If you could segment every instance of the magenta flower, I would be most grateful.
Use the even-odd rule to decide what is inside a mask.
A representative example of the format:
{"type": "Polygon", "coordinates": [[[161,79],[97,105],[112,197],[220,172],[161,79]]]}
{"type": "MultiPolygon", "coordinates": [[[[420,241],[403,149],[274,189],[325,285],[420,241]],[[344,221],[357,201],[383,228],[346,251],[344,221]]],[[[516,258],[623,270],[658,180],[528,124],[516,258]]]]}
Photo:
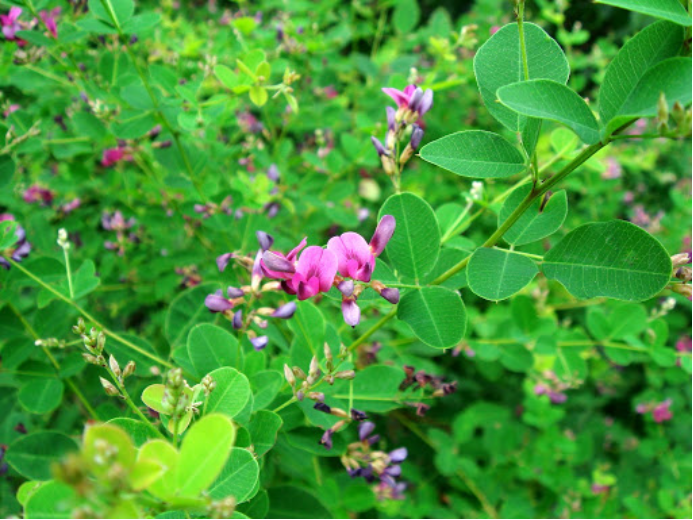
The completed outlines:
{"type": "Polygon", "coordinates": [[[49,189],[41,187],[37,185],[33,185],[24,191],[23,196],[23,200],[28,203],[40,203],[45,206],[50,204],[54,197],[54,193],[49,189]]]}
{"type": "Polygon", "coordinates": [[[22,29],[21,28],[18,19],[22,12],[21,7],[11,7],[9,13],[6,15],[0,15],[0,24],[2,27],[3,34],[7,40],[14,41],[21,41],[16,36],[16,32],[22,29]]]}
{"type": "Polygon", "coordinates": [[[321,292],[328,292],[332,286],[338,267],[337,257],[328,249],[324,249],[318,246],[310,246],[303,251],[297,261],[295,259],[299,252],[305,245],[305,239],[285,257],[280,253],[267,251],[263,254],[261,265],[263,271],[267,277],[282,279],[282,287],[287,293],[298,295],[298,300],[305,300],[321,292]]]}
{"type": "Polygon", "coordinates": [[[105,167],[110,167],[117,163],[126,158],[126,154],[124,149],[120,147],[103,150],[101,165],[105,167]]]}
{"type": "Polygon", "coordinates": [[[46,11],[46,10],[39,12],[39,15],[44,24],[53,37],[53,38],[58,39],[57,28],[57,18],[61,12],[61,7],[56,7],[50,11],[46,11]]]}
{"type": "Polygon", "coordinates": [[[407,86],[403,91],[393,88],[383,88],[382,91],[394,100],[398,107],[398,111],[409,116],[404,118],[415,120],[423,116],[426,112],[430,110],[433,105],[433,91],[429,89],[425,91],[413,84],[407,86]]]}
{"type": "Polygon", "coordinates": [[[653,420],[657,423],[661,423],[669,420],[673,418],[673,414],[670,409],[672,402],[671,398],[666,400],[658,404],[653,408],[652,413],[653,420]]]}
{"type": "Polygon", "coordinates": [[[264,254],[260,265],[265,276],[269,278],[288,280],[292,277],[294,265],[299,252],[307,245],[307,238],[304,237],[299,244],[286,255],[286,256],[279,252],[270,252],[266,255],[264,254]]]}

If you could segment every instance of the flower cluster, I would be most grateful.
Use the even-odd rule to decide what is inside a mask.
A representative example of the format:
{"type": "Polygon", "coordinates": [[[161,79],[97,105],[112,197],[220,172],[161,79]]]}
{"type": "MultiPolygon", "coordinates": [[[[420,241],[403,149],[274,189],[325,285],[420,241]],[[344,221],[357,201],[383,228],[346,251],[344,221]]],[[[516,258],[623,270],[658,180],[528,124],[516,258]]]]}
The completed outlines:
{"type": "Polygon", "coordinates": [[[43,206],[49,206],[53,200],[55,195],[53,191],[35,184],[26,189],[22,195],[24,202],[31,204],[39,203],[43,206]]]}
{"type": "Polygon", "coordinates": [[[673,418],[673,413],[670,409],[672,402],[670,398],[658,403],[649,402],[647,403],[641,403],[636,406],[636,413],[643,414],[651,413],[653,420],[657,423],[667,422],[673,418]]]}
{"type": "Polygon", "coordinates": [[[375,423],[368,421],[359,423],[358,430],[359,441],[348,445],[347,452],[341,459],[349,475],[353,478],[362,478],[369,483],[375,483],[375,492],[379,499],[403,499],[406,483],[396,481],[401,475],[402,471],[401,464],[408,456],[407,448],[403,447],[387,452],[371,449],[380,441],[380,436],[373,433],[375,429],[375,423]]]}
{"type": "Polygon", "coordinates": [[[256,309],[250,307],[250,303],[255,301],[267,292],[275,292],[279,290],[279,284],[275,282],[266,283],[261,285],[264,275],[261,267],[262,255],[273,245],[274,239],[271,235],[259,230],[256,234],[260,247],[254,258],[233,253],[226,253],[219,256],[216,260],[219,271],[223,272],[232,260],[242,267],[250,271],[251,279],[250,285],[236,287],[228,286],[225,292],[220,289],[206,297],[205,305],[212,313],[222,313],[231,321],[234,328],[240,330],[247,330],[251,343],[256,350],[263,350],[268,345],[268,337],[264,335],[259,336],[253,331],[247,329],[252,322],[261,329],[265,329],[268,324],[265,318],[290,319],[296,311],[296,306],[295,302],[286,303],[277,308],[263,307],[256,309]],[[243,310],[236,307],[246,304],[246,316],[244,320],[243,310]]]}
{"type": "MultiPolygon", "coordinates": [[[[415,387],[422,390],[427,388],[431,391],[430,396],[424,397],[423,392],[420,394],[419,399],[444,397],[457,391],[457,381],[447,382],[442,377],[429,374],[422,370],[416,371],[415,367],[408,365],[404,366],[405,377],[399,386],[399,391],[405,391],[411,387],[415,387]]],[[[406,404],[415,408],[418,416],[424,416],[431,406],[422,402],[407,402],[406,404]]]]}
{"type": "Polygon", "coordinates": [[[395,218],[386,214],[380,221],[369,243],[358,233],[348,232],[329,240],[326,249],[318,246],[310,246],[306,248],[306,237],[298,245],[286,255],[275,251],[264,251],[260,264],[263,274],[270,278],[281,280],[281,287],[286,293],[297,296],[299,300],[304,300],[328,291],[334,286],[342,293],[342,309],[345,322],[354,328],[360,321],[360,309],[357,304],[357,299],[367,284],[385,299],[394,304],[399,301],[399,290],[392,288],[388,288],[380,282],[371,280],[376,263],[376,259],[383,251],[395,231],[395,218]]]}
{"type": "MultiPolygon", "coordinates": [[[[21,226],[17,225],[15,230],[16,242],[8,249],[4,251],[0,251],[0,266],[9,271],[11,264],[5,257],[9,257],[16,262],[21,262],[31,252],[31,245],[26,238],[26,232],[21,226]]],[[[0,214],[0,222],[7,221],[14,221],[15,219],[13,215],[5,213],[6,214],[0,214]]]]}
{"type": "Polygon", "coordinates": [[[420,144],[424,135],[422,118],[424,114],[430,110],[433,104],[433,93],[431,89],[424,90],[411,83],[403,91],[393,88],[382,88],[383,92],[392,98],[397,106],[397,111],[392,107],[386,107],[388,130],[384,145],[376,136],[371,138],[374,146],[380,158],[384,170],[393,180],[396,185],[399,181],[399,175],[402,167],[411,157],[420,144]],[[395,153],[398,148],[399,142],[408,136],[409,141],[396,162],[395,153]]]}
{"type": "Polygon", "coordinates": [[[538,396],[547,395],[551,403],[556,404],[563,404],[567,399],[567,395],[564,391],[572,386],[560,380],[553,371],[548,370],[543,372],[543,380],[537,383],[534,387],[534,394],[538,396]]]}
{"type": "MultiPolygon", "coordinates": [[[[20,47],[25,46],[27,42],[18,37],[16,33],[22,30],[29,30],[38,23],[35,19],[28,23],[20,21],[19,18],[23,11],[21,7],[10,7],[10,11],[5,15],[0,15],[0,24],[4,37],[9,41],[15,41],[20,47]]],[[[49,11],[45,10],[39,12],[39,17],[52,37],[58,39],[57,19],[61,12],[61,7],[57,7],[49,11]]]]}
{"type": "Polygon", "coordinates": [[[109,250],[116,251],[120,257],[125,253],[126,246],[128,242],[134,243],[138,242],[138,237],[134,232],[125,233],[135,225],[136,220],[133,218],[126,220],[120,211],[118,210],[111,214],[105,212],[102,216],[102,228],[108,231],[114,231],[116,234],[116,241],[106,241],[103,246],[109,250]]]}

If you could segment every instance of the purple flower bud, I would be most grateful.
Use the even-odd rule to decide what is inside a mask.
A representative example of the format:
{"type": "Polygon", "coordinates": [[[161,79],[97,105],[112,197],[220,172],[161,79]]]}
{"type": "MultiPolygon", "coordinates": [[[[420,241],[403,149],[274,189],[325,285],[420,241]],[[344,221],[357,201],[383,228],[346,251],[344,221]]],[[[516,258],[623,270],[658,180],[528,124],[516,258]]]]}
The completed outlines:
{"type": "Polygon", "coordinates": [[[385,288],[381,291],[380,295],[389,302],[394,305],[398,304],[400,297],[399,290],[395,288],[385,288]]]}
{"type": "Polygon", "coordinates": [[[550,400],[553,404],[560,404],[566,401],[567,400],[567,396],[565,393],[553,391],[549,391],[548,395],[550,400]]]}
{"type": "Polygon", "coordinates": [[[270,249],[274,242],[274,238],[270,235],[262,231],[256,231],[256,235],[261,248],[263,252],[270,249]]]}
{"type": "Polygon", "coordinates": [[[376,256],[380,255],[393,235],[396,227],[396,222],[395,217],[388,215],[384,215],[379,222],[369,245],[373,254],[376,256]]]}
{"type": "Polygon", "coordinates": [[[262,259],[265,265],[265,267],[273,271],[279,272],[294,273],[295,269],[294,265],[289,261],[281,257],[276,254],[269,251],[265,251],[262,256],[262,259]]]}
{"type": "Polygon", "coordinates": [[[390,476],[391,477],[396,477],[394,478],[401,476],[402,470],[400,465],[392,465],[394,466],[389,466],[384,470],[386,474],[390,476]]]}
{"type": "Polygon", "coordinates": [[[233,304],[223,297],[221,289],[212,294],[208,295],[205,300],[205,305],[211,312],[215,313],[219,312],[223,312],[233,308],[233,304]]]}
{"type": "Polygon", "coordinates": [[[264,209],[267,213],[267,217],[271,219],[275,217],[278,213],[280,209],[280,204],[276,202],[272,202],[267,205],[266,205],[264,209]]]}
{"type": "Polygon", "coordinates": [[[337,287],[340,292],[347,298],[352,296],[354,291],[354,284],[353,280],[345,280],[340,282],[337,287]]]}
{"type": "Polygon", "coordinates": [[[267,346],[268,342],[268,337],[266,336],[258,336],[260,337],[252,338],[250,341],[256,351],[260,351],[262,350],[267,346]]]}
{"type": "Polygon", "coordinates": [[[388,454],[391,462],[397,464],[402,462],[408,457],[408,452],[406,447],[402,447],[392,451],[388,454]]]}
{"type": "Polygon", "coordinates": [[[238,288],[230,286],[227,289],[227,296],[230,298],[239,298],[243,296],[244,296],[244,291],[239,288],[238,288]]]}
{"type": "Polygon", "coordinates": [[[274,164],[271,164],[267,172],[267,176],[271,181],[276,182],[279,180],[280,174],[279,170],[276,164],[272,163],[274,164]]]}
{"type": "Polygon", "coordinates": [[[329,429],[325,431],[319,442],[319,444],[324,445],[328,450],[332,449],[333,445],[332,437],[334,433],[333,430],[329,429]]]}
{"type": "Polygon", "coordinates": [[[367,417],[366,413],[362,411],[357,410],[353,408],[352,408],[350,412],[352,419],[356,421],[364,421],[367,417]]]}
{"type": "Polygon", "coordinates": [[[342,306],[341,304],[344,320],[348,325],[354,327],[359,324],[361,311],[357,304],[355,299],[351,298],[342,300],[342,306]]]}
{"type": "Polygon", "coordinates": [[[368,421],[358,424],[358,429],[359,439],[362,441],[366,439],[375,429],[375,423],[368,421]]]}
{"type": "Polygon", "coordinates": [[[296,310],[296,302],[292,301],[281,306],[274,311],[271,315],[271,317],[283,319],[290,319],[294,314],[296,310]]]}
{"type": "Polygon", "coordinates": [[[416,87],[409,100],[408,105],[409,109],[413,111],[418,112],[420,104],[424,95],[424,91],[420,87],[416,87]]]}
{"type": "Polygon", "coordinates": [[[393,107],[389,106],[386,109],[388,126],[388,130],[394,132],[396,128],[396,111],[393,107]]]}
{"type": "Polygon", "coordinates": [[[331,407],[323,402],[316,402],[313,408],[324,413],[330,414],[331,412],[331,407]]]}
{"type": "Polygon", "coordinates": [[[381,142],[380,140],[373,136],[372,135],[371,139],[374,146],[379,156],[389,156],[390,154],[389,152],[381,142]]]}
{"type": "Polygon", "coordinates": [[[351,478],[355,478],[361,476],[362,474],[362,469],[360,468],[353,469],[349,468],[347,468],[347,472],[351,478]]]}
{"type": "Polygon", "coordinates": [[[242,316],[242,310],[237,310],[234,314],[232,322],[232,325],[234,329],[241,329],[243,325],[242,316]]]}
{"type": "Polygon", "coordinates": [[[421,142],[424,135],[423,129],[417,125],[413,125],[413,129],[410,140],[410,145],[412,149],[416,150],[419,146],[421,142]]]}

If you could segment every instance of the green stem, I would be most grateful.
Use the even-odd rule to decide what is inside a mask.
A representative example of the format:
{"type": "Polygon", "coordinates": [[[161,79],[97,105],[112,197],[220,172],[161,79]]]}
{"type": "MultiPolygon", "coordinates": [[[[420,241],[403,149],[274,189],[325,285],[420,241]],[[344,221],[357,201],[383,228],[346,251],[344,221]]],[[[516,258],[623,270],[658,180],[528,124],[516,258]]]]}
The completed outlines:
{"type": "Polygon", "coordinates": [[[525,0],[521,0],[518,2],[517,13],[517,20],[521,53],[524,77],[525,81],[530,79],[529,73],[528,62],[525,39],[523,23],[524,23],[524,16],[525,0]]]}
{"type": "Polygon", "coordinates": [[[145,350],[122,337],[118,334],[108,329],[74,301],[61,293],[29,271],[20,264],[10,258],[6,258],[12,265],[47,290],[74,308],[86,319],[90,321],[97,327],[103,330],[106,335],[144,356],[158,363],[170,368],[174,368],[172,364],[145,350]]]}
{"type": "Polygon", "coordinates": [[[69,293],[71,299],[74,299],[74,292],[73,287],[71,270],[68,249],[68,247],[63,247],[66,269],[69,293]]]}

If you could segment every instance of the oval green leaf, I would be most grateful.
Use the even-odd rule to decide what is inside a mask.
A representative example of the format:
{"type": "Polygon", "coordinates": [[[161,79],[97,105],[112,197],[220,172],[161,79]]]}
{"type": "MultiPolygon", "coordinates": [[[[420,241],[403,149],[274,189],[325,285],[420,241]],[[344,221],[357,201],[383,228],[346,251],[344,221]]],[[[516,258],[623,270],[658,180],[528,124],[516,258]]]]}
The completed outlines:
{"type": "Polygon", "coordinates": [[[242,412],[251,397],[251,390],[249,381],[246,376],[235,369],[230,367],[224,367],[213,371],[210,374],[216,383],[216,387],[209,397],[207,409],[208,413],[217,412],[233,418],[242,412]]]}
{"type": "Polygon", "coordinates": [[[397,317],[408,324],[416,336],[425,343],[436,348],[446,348],[453,347],[463,339],[466,328],[467,316],[464,304],[458,293],[442,287],[428,287],[407,292],[399,303],[397,317]]]}
{"type": "Polygon", "coordinates": [[[521,290],[530,283],[539,271],[535,263],[530,258],[514,252],[497,249],[481,248],[475,251],[470,260],[466,270],[470,289],[479,296],[487,300],[498,301],[508,298],[521,290]]]}
{"type": "Polygon", "coordinates": [[[473,178],[499,178],[508,177],[522,172],[525,168],[524,156],[514,146],[501,136],[492,132],[477,130],[471,130],[454,133],[434,141],[423,147],[420,153],[422,159],[462,176],[473,178]]]}
{"type": "Polygon", "coordinates": [[[632,301],[644,301],[657,295],[669,282],[672,269],[672,262],[666,250],[655,238],[637,226],[624,221],[615,220],[603,223],[591,223],[579,227],[567,235],[547,253],[541,267],[544,274],[549,278],[561,282],[571,294],[580,299],[603,297],[632,301]]]}
{"type": "MultiPolygon", "coordinates": [[[[568,209],[567,195],[564,189],[550,195],[548,202],[541,207],[542,200],[538,199],[528,208],[502,237],[507,243],[518,246],[537,241],[556,232],[563,224],[567,215],[568,209]]],[[[532,189],[530,183],[516,188],[506,200],[499,213],[498,220],[498,226],[502,225],[513,212],[525,199],[532,189]]]]}
{"type": "Polygon", "coordinates": [[[215,499],[220,499],[229,496],[233,496],[238,504],[247,500],[251,497],[259,478],[259,465],[253,456],[248,450],[241,448],[233,448],[230,455],[217,479],[210,489],[210,496],[215,499]]]}
{"type": "Polygon", "coordinates": [[[207,323],[194,326],[188,336],[187,346],[189,358],[195,370],[197,377],[201,378],[213,370],[227,366],[238,366],[238,341],[232,334],[220,327],[207,323]]]}
{"type": "Polygon", "coordinates": [[[78,445],[73,439],[61,433],[52,431],[43,431],[20,437],[8,446],[5,460],[19,473],[26,478],[36,480],[47,480],[51,478],[51,465],[62,458],[66,454],[73,451],[77,451],[78,445]]]}
{"type": "Polygon", "coordinates": [[[60,380],[54,379],[40,379],[31,381],[21,387],[18,393],[18,399],[20,403],[27,411],[37,414],[44,414],[54,410],[60,405],[63,396],[64,386],[60,380]]]}
{"type": "Polygon", "coordinates": [[[688,13],[679,0],[596,0],[596,3],[609,5],[652,16],[658,18],[670,21],[683,26],[691,27],[691,15],[688,13]]]}

